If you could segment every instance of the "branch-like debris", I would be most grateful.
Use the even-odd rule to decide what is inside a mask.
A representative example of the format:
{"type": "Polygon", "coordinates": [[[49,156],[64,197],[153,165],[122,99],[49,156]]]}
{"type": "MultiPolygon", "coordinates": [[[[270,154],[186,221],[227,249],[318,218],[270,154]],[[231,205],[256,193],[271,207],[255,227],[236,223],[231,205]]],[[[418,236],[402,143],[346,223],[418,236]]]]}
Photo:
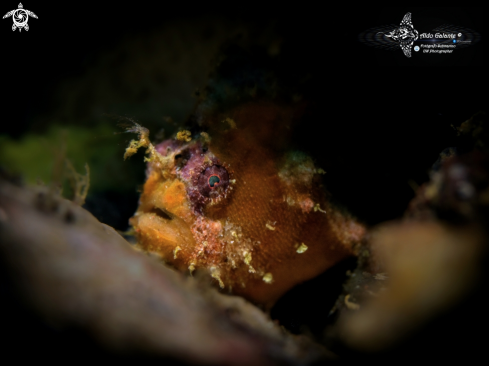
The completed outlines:
{"type": "Polygon", "coordinates": [[[85,170],[86,174],[84,175],[77,172],[70,161],[66,158],[66,164],[69,171],[69,176],[72,188],[74,193],[73,196],[73,202],[81,206],[85,203],[85,200],[88,193],[90,178],[90,172],[88,164],[85,164],[85,170]]]}

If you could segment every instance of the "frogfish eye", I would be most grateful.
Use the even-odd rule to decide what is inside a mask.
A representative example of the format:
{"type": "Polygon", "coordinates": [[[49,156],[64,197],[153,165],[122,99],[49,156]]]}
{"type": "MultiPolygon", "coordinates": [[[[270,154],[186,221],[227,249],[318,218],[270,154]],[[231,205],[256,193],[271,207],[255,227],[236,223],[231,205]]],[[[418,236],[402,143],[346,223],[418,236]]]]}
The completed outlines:
{"type": "Polygon", "coordinates": [[[217,184],[218,186],[220,182],[220,180],[219,176],[215,175],[211,175],[208,180],[209,186],[212,188],[217,188],[217,184]]]}
{"type": "Polygon", "coordinates": [[[198,188],[203,197],[214,199],[222,198],[225,195],[229,185],[229,174],[225,167],[218,165],[212,165],[203,170],[200,174],[198,181],[198,188]]]}

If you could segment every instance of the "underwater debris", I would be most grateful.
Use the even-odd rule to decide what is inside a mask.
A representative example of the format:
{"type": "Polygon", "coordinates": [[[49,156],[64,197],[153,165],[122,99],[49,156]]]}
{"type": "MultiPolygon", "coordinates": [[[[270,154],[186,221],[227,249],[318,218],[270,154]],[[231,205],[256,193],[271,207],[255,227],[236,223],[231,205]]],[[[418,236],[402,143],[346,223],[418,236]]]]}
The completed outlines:
{"type": "Polygon", "coordinates": [[[225,288],[225,286],[220,276],[220,271],[215,267],[211,267],[210,270],[212,278],[216,279],[218,281],[219,285],[220,288],[223,289],[225,288]]]}
{"type": "Polygon", "coordinates": [[[201,132],[200,134],[203,139],[203,143],[205,144],[209,144],[210,142],[210,138],[209,134],[205,132],[201,132]]]}
{"type": "Polygon", "coordinates": [[[266,225],[265,225],[268,230],[275,231],[276,229],[276,227],[272,226],[270,222],[267,222],[266,225]]]}
{"type": "Polygon", "coordinates": [[[230,129],[234,129],[238,128],[236,126],[236,122],[231,118],[228,117],[226,118],[221,122],[226,123],[228,123],[230,128],[230,129]]]}
{"type": "Polygon", "coordinates": [[[178,246],[176,246],[173,252],[174,256],[174,259],[177,259],[177,255],[180,250],[181,252],[181,248],[178,246]]]}
{"type": "Polygon", "coordinates": [[[452,126],[457,132],[457,136],[468,136],[472,141],[474,147],[479,149],[488,148],[489,138],[489,130],[487,124],[487,117],[485,111],[479,111],[473,115],[467,120],[462,123],[459,127],[452,126]]]}
{"type": "Polygon", "coordinates": [[[126,149],[124,156],[124,160],[133,155],[137,152],[139,148],[144,147],[148,148],[152,145],[149,139],[149,130],[143,127],[136,123],[134,125],[126,130],[126,132],[139,134],[139,140],[131,140],[130,144],[126,149]]]}
{"type": "Polygon", "coordinates": [[[304,243],[300,243],[302,244],[297,248],[296,252],[300,254],[304,253],[308,248],[304,243]]]}
{"type": "Polygon", "coordinates": [[[73,202],[81,206],[85,203],[86,195],[87,197],[89,187],[90,179],[90,172],[88,164],[85,164],[85,175],[78,173],[74,168],[71,162],[66,158],[66,164],[70,173],[69,177],[72,187],[74,193],[73,198],[73,202]]]}
{"type": "Polygon", "coordinates": [[[181,130],[183,131],[179,131],[176,136],[176,140],[183,142],[190,142],[192,138],[191,137],[191,132],[187,130],[181,130]]]}
{"type": "Polygon", "coordinates": [[[360,305],[351,301],[350,300],[350,294],[347,294],[344,299],[344,302],[348,309],[353,310],[358,310],[360,309],[360,305]]]}
{"type": "Polygon", "coordinates": [[[255,270],[251,265],[252,256],[251,252],[247,252],[245,255],[244,260],[244,262],[248,265],[250,274],[251,273],[255,273],[256,272],[255,270]]]}
{"type": "Polygon", "coordinates": [[[273,282],[273,275],[271,273],[267,273],[262,277],[264,278],[262,278],[265,283],[270,284],[273,282]]]}
{"type": "Polygon", "coordinates": [[[327,213],[327,211],[320,208],[320,204],[318,203],[317,202],[314,206],[314,212],[315,212],[319,211],[323,213],[327,213]]]}

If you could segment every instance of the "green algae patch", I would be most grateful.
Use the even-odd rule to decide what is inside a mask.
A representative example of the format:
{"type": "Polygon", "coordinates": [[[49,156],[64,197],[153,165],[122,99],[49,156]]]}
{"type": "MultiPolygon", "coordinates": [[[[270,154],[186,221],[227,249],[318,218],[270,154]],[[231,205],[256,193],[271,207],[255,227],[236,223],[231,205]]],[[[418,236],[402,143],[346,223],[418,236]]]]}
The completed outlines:
{"type": "Polygon", "coordinates": [[[43,134],[30,133],[17,140],[5,135],[0,135],[0,165],[10,171],[19,173],[26,183],[49,183],[56,179],[55,175],[58,170],[56,166],[58,160],[68,160],[73,165],[71,171],[84,172],[87,163],[90,170],[90,191],[121,191],[134,188],[141,179],[141,172],[132,164],[121,159],[121,154],[127,143],[127,135],[120,134],[121,130],[108,124],[101,124],[95,127],[65,126],[53,125],[43,134]]]}

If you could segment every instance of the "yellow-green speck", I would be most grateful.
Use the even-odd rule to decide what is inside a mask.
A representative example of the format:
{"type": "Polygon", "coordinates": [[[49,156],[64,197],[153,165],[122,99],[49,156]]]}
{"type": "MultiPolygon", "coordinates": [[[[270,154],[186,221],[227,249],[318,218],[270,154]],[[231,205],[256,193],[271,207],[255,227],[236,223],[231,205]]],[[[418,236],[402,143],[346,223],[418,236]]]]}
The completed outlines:
{"type": "Polygon", "coordinates": [[[300,254],[305,252],[308,248],[304,243],[300,243],[302,244],[297,248],[297,253],[299,253],[300,254]]]}

